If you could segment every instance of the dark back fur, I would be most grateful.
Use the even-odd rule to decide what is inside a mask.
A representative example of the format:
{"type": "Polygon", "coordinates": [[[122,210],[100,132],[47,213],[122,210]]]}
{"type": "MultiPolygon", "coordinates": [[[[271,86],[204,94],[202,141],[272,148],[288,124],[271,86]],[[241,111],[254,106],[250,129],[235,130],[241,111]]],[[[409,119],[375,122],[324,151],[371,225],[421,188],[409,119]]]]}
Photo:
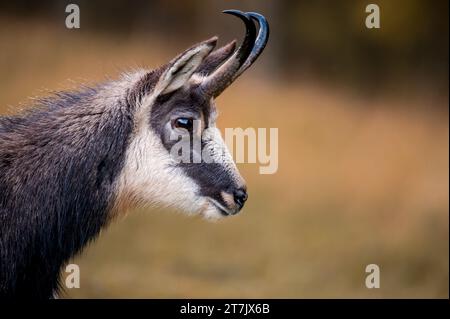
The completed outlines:
{"type": "Polygon", "coordinates": [[[108,84],[92,89],[87,88],[74,93],[60,93],[55,97],[41,101],[39,108],[18,116],[0,118],[0,297],[15,297],[50,298],[59,285],[58,280],[61,266],[99,233],[102,226],[106,224],[113,194],[113,183],[123,164],[127,141],[132,130],[132,118],[126,95],[115,99],[116,105],[102,105],[102,94],[108,90],[108,84]]]}

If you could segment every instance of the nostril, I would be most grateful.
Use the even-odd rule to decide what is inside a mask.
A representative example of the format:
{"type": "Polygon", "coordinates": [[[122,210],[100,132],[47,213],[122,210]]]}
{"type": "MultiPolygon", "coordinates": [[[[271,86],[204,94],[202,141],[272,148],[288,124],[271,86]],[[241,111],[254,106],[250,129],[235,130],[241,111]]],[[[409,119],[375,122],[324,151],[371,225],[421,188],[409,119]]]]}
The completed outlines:
{"type": "Polygon", "coordinates": [[[245,189],[238,189],[234,191],[234,198],[235,202],[239,205],[240,208],[242,208],[244,204],[248,197],[248,195],[245,189]]]}

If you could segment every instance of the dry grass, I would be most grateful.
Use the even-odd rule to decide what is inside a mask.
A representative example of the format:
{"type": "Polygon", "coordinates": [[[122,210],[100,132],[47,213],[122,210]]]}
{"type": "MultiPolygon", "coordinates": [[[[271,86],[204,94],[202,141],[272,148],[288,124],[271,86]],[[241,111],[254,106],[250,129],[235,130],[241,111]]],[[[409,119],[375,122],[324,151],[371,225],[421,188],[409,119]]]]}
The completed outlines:
{"type": "MultiPolygon", "coordinates": [[[[429,102],[417,92],[410,99],[378,98],[374,101],[315,84],[293,83],[283,85],[258,81],[247,74],[218,100],[222,112],[220,127],[279,127],[279,171],[273,175],[259,175],[257,165],[247,164],[239,166],[248,182],[250,198],[242,215],[215,224],[161,210],[134,212],[105,231],[100,239],[75,260],[81,267],[81,289],[67,291],[67,297],[333,297],[448,297],[449,223],[449,146],[448,115],[427,111],[429,102]],[[369,290],[364,287],[365,265],[376,262],[381,268],[381,289],[369,290]]],[[[122,40],[59,31],[40,25],[32,29],[10,23],[0,29],[2,48],[0,52],[0,113],[13,113],[17,105],[31,95],[42,95],[45,88],[60,89],[73,85],[65,79],[102,80],[106,74],[114,76],[122,69],[150,63],[157,65],[176,54],[181,48],[154,49],[138,37],[122,40]]]]}

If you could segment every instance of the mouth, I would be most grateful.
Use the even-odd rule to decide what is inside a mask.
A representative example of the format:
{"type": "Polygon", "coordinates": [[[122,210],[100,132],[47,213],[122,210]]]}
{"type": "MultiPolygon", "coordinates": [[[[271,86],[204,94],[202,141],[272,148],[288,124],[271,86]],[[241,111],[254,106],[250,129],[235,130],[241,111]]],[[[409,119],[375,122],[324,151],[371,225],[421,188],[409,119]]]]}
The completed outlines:
{"type": "Polygon", "coordinates": [[[209,198],[208,197],[209,202],[219,211],[222,216],[229,216],[237,214],[238,211],[233,211],[227,208],[222,205],[217,201],[215,199],[209,198]]]}

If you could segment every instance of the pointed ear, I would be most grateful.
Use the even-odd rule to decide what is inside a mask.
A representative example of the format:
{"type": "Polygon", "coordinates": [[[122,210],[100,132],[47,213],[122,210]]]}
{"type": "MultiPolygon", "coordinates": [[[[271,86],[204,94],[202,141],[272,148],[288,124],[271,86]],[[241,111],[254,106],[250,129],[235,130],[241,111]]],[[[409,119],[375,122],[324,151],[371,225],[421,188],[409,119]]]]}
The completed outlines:
{"type": "Polygon", "coordinates": [[[217,36],[194,46],[182,53],[170,62],[167,68],[161,76],[158,82],[157,87],[161,95],[162,94],[166,94],[174,91],[185,85],[192,75],[199,67],[203,61],[215,47],[217,40],[217,36]]]}
{"type": "Polygon", "coordinates": [[[196,72],[202,75],[207,75],[216,69],[227,59],[233,54],[236,46],[236,40],[233,41],[222,47],[214,51],[206,57],[199,67],[196,72]]]}

